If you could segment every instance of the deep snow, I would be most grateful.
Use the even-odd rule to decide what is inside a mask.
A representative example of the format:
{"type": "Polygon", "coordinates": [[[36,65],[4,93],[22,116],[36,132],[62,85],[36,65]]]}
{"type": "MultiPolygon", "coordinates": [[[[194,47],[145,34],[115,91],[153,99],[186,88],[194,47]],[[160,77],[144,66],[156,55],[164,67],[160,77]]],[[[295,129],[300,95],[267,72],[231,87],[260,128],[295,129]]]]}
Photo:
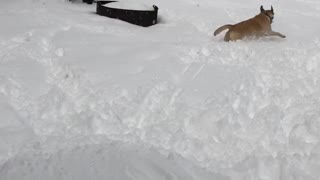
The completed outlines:
{"type": "Polygon", "coordinates": [[[248,1],[224,0],[175,0],[149,1],[159,7],[159,24],[145,28],[101,16],[95,15],[95,4],[91,5],[61,0],[13,0],[0,2],[0,159],[0,179],[157,179],[171,179],[290,180],[294,179],[315,180],[320,178],[320,81],[320,40],[319,36],[320,4],[317,0],[248,1]],[[285,40],[276,37],[225,43],[222,35],[213,38],[212,32],[221,25],[238,22],[258,14],[261,3],[267,9],[272,4],[275,10],[273,29],[287,35],[285,40]]]}

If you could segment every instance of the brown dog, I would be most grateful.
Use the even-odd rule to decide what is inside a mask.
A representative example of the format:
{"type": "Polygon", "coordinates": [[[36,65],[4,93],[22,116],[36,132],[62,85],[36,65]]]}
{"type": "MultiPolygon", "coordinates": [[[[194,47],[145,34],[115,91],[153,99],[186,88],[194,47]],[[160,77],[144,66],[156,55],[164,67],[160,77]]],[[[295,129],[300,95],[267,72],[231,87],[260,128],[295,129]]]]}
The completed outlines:
{"type": "Polygon", "coordinates": [[[233,41],[241,39],[245,37],[253,37],[274,36],[278,36],[282,38],[283,38],[287,37],[277,32],[272,31],[271,26],[272,20],[273,22],[274,14],[273,8],[271,5],[271,10],[264,10],[263,6],[261,6],[260,9],[260,14],[259,14],[252,18],[248,20],[232,25],[228,24],[223,26],[219,28],[214,32],[214,36],[227,29],[229,29],[225,35],[224,40],[225,41],[233,41]]]}

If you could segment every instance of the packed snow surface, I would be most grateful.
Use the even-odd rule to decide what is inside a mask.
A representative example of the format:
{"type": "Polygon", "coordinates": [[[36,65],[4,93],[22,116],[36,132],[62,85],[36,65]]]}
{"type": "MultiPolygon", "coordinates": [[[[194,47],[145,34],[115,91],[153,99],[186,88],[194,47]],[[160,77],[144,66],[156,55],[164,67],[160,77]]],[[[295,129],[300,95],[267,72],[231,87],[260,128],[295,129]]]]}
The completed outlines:
{"type": "Polygon", "coordinates": [[[199,180],[205,179],[240,180],[318,180],[320,175],[320,28],[320,0],[264,0],[260,1],[250,0],[243,2],[236,0],[163,0],[149,3],[159,6],[159,24],[145,28],[95,14],[96,4],[88,5],[80,1],[50,0],[2,0],[0,7],[0,180],[64,179],[69,180],[107,179],[136,180],[146,179],[199,180]],[[276,13],[272,28],[288,38],[268,37],[256,40],[250,39],[227,43],[223,41],[223,33],[216,37],[212,35],[215,29],[222,25],[235,23],[252,17],[259,13],[260,4],[267,10],[272,4],[276,13]]]}

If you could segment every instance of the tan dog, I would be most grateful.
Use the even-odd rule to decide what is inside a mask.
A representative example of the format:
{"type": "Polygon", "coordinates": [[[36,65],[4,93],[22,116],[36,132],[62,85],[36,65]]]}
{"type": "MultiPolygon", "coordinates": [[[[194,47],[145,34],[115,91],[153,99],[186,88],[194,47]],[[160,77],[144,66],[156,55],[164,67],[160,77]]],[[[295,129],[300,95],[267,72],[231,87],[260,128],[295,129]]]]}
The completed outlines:
{"type": "Polygon", "coordinates": [[[223,26],[219,28],[214,32],[214,36],[227,29],[229,29],[225,35],[224,40],[225,41],[232,41],[239,40],[245,37],[255,37],[257,38],[265,36],[278,36],[282,38],[283,38],[287,37],[277,32],[272,31],[271,26],[272,20],[273,22],[274,14],[273,8],[271,5],[271,10],[264,10],[263,6],[261,6],[260,9],[260,14],[259,14],[252,18],[248,20],[232,25],[228,24],[223,26]]]}

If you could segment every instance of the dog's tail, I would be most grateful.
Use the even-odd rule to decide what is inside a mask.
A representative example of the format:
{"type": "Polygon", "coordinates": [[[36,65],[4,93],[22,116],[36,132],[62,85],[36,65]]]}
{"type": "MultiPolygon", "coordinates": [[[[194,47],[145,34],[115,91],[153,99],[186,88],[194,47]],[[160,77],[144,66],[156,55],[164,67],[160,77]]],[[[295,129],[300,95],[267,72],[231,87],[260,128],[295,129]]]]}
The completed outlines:
{"type": "Polygon", "coordinates": [[[227,29],[230,29],[233,25],[228,24],[220,27],[214,32],[214,36],[218,35],[218,34],[227,29]]]}

